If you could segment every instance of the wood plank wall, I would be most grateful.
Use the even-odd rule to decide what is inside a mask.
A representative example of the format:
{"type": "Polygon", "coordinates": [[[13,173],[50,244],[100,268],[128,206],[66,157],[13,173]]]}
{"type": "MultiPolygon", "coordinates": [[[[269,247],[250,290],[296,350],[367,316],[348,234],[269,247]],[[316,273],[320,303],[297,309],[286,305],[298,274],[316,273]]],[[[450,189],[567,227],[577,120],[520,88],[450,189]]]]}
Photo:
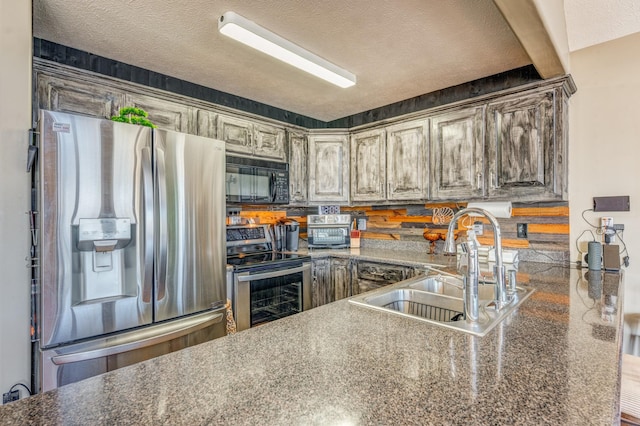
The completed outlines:
{"type": "MultiPolygon", "coordinates": [[[[554,202],[550,203],[513,203],[512,218],[498,220],[501,228],[503,247],[507,249],[529,250],[547,252],[568,252],[570,243],[569,234],[569,211],[568,202],[554,202]],[[517,226],[520,222],[528,225],[528,238],[517,238],[517,226]]],[[[369,206],[341,207],[341,212],[348,213],[355,218],[366,218],[368,228],[362,232],[362,239],[406,241],[425,241],[423,234],[427,229],[431,233],[441,234],[443,239],[449,225],[434,223],[434,211],[438,208],[448,207],[455,212],[465,207],[467,203],[430,203],[422,205],[390,206],[369,206]]],[[[243,206],[241,217],[251,218],[260,223],[275,223],[279,220],[289,218],[300,222],[300,236],[306,239],[306,214],[316,214],[318,208],[312,207],[274,211],[266,210],[264,206],[243,206]]],[[[486,218],[473,218],[485,224],[483,235],[477,238],[482,245],[493,245],[493,230],[486,218]]],[[[464,219],[458,222],[458,231],[464,231],[464,226],[472,222],[464,219]]],[[[362,246],[366,247],[366,240],[362,246]]]]}

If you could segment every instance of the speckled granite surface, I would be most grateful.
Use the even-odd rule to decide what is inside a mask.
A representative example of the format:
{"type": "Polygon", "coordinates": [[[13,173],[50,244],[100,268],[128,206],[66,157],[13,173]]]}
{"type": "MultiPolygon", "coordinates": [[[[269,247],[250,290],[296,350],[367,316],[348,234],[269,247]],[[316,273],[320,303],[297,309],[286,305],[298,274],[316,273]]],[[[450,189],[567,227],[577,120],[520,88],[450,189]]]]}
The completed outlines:
{"type": "Polygon", "coordinates": [[[506,321],[481,338],[355,306],[343,300],[258,327],[0,407],[0,424],[138,424],[326,425],[330,424],[503,425],[607,425],[617,423],[622,297],[618,296],[618,275],[601,276],[602,281],[584,278],[584,271],[539,264],[521,265],[518,279],[537,289],[506,321]]]}

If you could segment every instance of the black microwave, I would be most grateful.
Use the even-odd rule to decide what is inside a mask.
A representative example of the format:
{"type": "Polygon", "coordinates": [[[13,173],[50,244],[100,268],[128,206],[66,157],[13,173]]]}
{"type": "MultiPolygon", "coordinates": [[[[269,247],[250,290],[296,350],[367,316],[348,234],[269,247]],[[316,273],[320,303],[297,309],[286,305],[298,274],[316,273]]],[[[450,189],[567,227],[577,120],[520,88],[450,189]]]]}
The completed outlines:
{"type": "Polygon", "coordinates": [[[225,183],[227,203],[283,204],[289,204],[289,164],[253,158],[226,156],[226,178],[225,183]]]}

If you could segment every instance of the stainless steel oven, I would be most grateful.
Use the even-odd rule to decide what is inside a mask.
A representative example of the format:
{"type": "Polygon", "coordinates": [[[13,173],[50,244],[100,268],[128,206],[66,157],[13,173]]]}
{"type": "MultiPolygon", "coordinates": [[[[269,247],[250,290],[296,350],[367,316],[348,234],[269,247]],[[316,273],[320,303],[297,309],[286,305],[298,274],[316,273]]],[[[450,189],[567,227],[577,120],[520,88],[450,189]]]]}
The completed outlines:
{"type": "Polygon", "coordinates": [[[240,331],[307,310],[311,308],[311,261],[308,255],[273,251],[271,230],[268,225],[248,225],[246,226],[232,226],[227,228],[227,262],[233,269],[231,281],[229,284],[237,330],[240,331]]]}

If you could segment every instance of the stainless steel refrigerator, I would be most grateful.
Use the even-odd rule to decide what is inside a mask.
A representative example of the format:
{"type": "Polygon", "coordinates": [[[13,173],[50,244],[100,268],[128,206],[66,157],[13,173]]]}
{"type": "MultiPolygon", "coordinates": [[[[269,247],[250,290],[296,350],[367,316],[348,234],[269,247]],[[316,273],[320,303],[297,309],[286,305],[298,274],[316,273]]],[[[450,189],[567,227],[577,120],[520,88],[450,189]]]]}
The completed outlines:
{"type": "Polygon", "coordinates": [[[39,364],[35,364],[43,391],[220,336],[225,334],[226,272],[225,223],[225,158],[224,141],[89,117],[42,110],[40,114],[39,198],[40,234],[40,302],[36,321],[39,364]]]}

